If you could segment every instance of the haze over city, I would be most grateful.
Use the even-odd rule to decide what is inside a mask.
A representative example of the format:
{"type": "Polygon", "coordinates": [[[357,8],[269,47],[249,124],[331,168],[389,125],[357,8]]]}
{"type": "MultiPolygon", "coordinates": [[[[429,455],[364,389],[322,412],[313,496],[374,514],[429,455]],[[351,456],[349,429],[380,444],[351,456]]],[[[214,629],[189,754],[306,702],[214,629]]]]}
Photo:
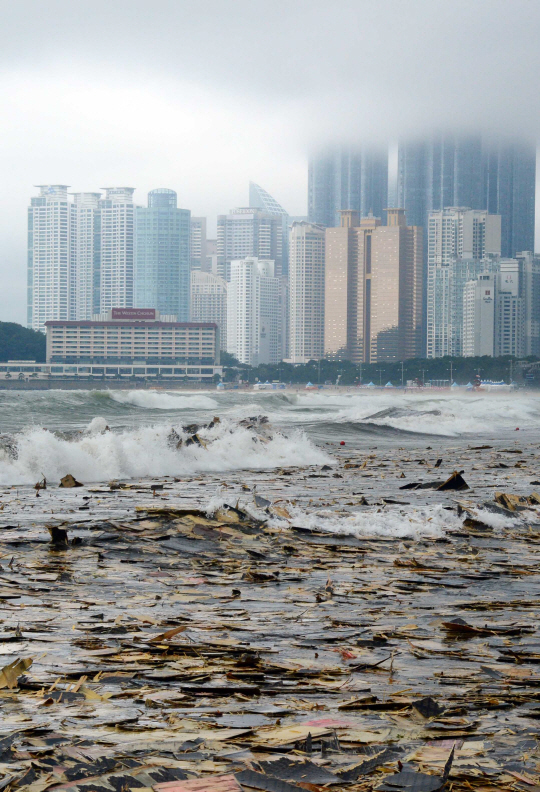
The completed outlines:
{"type": "Polygon", "coordinates": [[[206,216],[211,230],[217,214],[246,204],[249,179],[263,185],[293,215],[306,215],[308,152],[328,143],[394,141],[405,136],[424,135],[435,129],[509,134],[537,140],[540,123],[540,106],[535,78],[540,65],[537,38],[540,7],[530,2],[434,2],[415,2],[412,6],[397,2],[281,3],[239,2],[229,5],[217,2],[186,3],[96,2],[91,7],[53,0],[45,5],[25,0],[2,9],[0,94],[3,106],[1,161],[3,197],[0,225],[1,320],[26,322],[26,208],[35,184],[65,183],[74,191],[95,190],[112,183],[136,186],[135,201],[144,204],[148,190],[165,186],[178,192],[178,204],[196,216],[206,216]]]}

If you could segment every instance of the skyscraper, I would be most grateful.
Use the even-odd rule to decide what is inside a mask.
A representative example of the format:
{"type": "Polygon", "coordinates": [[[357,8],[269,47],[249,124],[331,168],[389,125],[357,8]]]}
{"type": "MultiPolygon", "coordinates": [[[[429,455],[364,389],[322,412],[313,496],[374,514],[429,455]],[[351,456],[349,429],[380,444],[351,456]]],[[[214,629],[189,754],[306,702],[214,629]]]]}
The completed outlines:
{"type": "Polygon", "coordinates": [[[370,330],[366,334],[369,345],[370,362],[397,361],[418,356],[421,349],[422,287],[423,240],[422,228],[407,226],[404,209],[388,209],[386,226],[377,227],[373,235],[371,254],[371,279],[366,266],[367,294],[366,323],[370,330]]]}
{"type": "Polygon", "coordinates": [[[220,345],[221,350],[227,350],[227,283],[221,278],[211,273],[193,269],[191,273],[191,321],[202,323],[214,323],[219,327],[220,345]]]}
{"type": "Polygon", "coordinates": [[[74,259],[71,232],[73,221],[73,206],[69,200],[66,185],[38,185],[40,191],[39,196],[32,198],[28,213],[28,259],[27,322],[29,327],[35,330],[44,331],[45,322],[51,320],[67,320],[71,318],[71,286],[73,277],[74,259]]]}
{"type": "Polygon", "coordinates": [[[483,193],[482,144],[480,136],[458,137],[451,135],[434,134],[428,140],[404,141],[400,144],[398,151],[398,203],[406,212],[409,222],[427,229],[427,219],[430,212],[453,206],[464,206],[474,209],[486,209],[483,193]]]}
{"type": "Polygon", "coordinates": [[[310,158],[308,170],[308,218],[310,222],[329,227],[337,227],[340,223],[339,211],[348,209],[357,211],[362,217],[372,213],[381,218],[387,207],[388,191],[388,148],[379,149],[366,147],[343,146],[322,152],[310,158]]]}
{"type": "Polygon", "coordinates": [[[506,257],[513,257],[520,251],[534,251],[536,157],[536,148],[534,144],[523,141],[488,141],[484,148],[484,192],[483,199],[484,207],[492,213],[501,215],[501,254],[506,257]]]}
{"type": "Polygon", "coordinates": [[[135,306],[142,308],[154,308],[165,314],[178,316],[178,321],[189,321],[190,313],[190,261],[189,257],[190,241],[190,211],[177,208],[177,193],[169,189],[155,189],[148,194],[148,206],[135,208],[135,306]]]}
{"type": "Polygon", "coordinates": [[[71,318],[75,320],[90,320],[93,315],[100,313],[100,278],[101,256],[101,216],[100,203],[101,193],[93,192],[82,192],[73,194],[71,233],[71,246],[74,257],[74,261],[72,270],[73,274],[70,291],[71,297],[71,318]]]}
{"type": "MultiPolygon", "coordinates": [[[[459,354],[456,344],[457,330],[453,322],[453,299],[461,300],[461,294],[454,287],[454,277],[457,273],[453,262],[460,259],[482,261],[494,256],[500,256],[501,240],[501,218],[497,215],[491,215],[485,210],[472,210],[466,207],[450,207],[443,210],[433,211],[429,213],[427,234],[428,242],[427,265],[427,319],[426,328],[427,340],[426,349],[428,358],[459,354]]],[[[486,266],[482,264],[479,271],[485,270],[486,266]]]]}
{"type": "Polygon", "coordinates": [[[464,206],[501,215],[501,251],[503,256],[514,256],[519,251],[534,249],[535,184],[536,172],[536,152],[534,144],[520,140],[494,140],[479,136],[462,136],[435,134],[426,140],[404,141],[399,145],[398,160],[398,203],[406,210],[409,221],[426,228],[428,213],[452,206],[464,206]]]}
{"type": "Polygon", "coordinates": [[[269,214],[275,215],[280,217],[282,221],[282,254],[281,275],[286,275],[288,272],[288,236],[289,216],[285,209],[265,190],[255,183],[250,181],[249,186],[249,206],[260,209],[269,214]]]}
{"type": "Polygon", "coordinates": [[[291,227],[289,251],[289,357],[292,363],[303,363],[320,359],[324,356],[324,299],[325,277],[324,267],[325,257],[325,227],[316,224],[305,222],[294,222],[291,227]]]}
{"type": "Polygon", "coordinates": [[[190,253],[191,266],[191,270],[206,270],[206,217],[191,217],[190,253]]]}
{"type": "Polygon", "coordinates": [[[256,366],[264,363],[275,364],[281,360],[280,329],[280,280],[274,276],[274,262],[252,257],[231,262],[231,279],[228,285],[227,308],[227,351],[232,354],[242,363],[256,366]]]}
{"type": "Polygon", "coordinates": [[[251,257],[275,261],[275,277],[281,277],[283,269],[283,229],[282,218],[278,215],[269,213],[256,208],[238,208],[225,215],[218,216],[217,223],[218,274],[226,280],[230,280],[230,265],[232,260],[239,260],[251,257]]]}
{"type": "Polygon", "coordinates": [[[341,227],[326,229],[325,284],[325,352],[327,357],[348,359],[356,363],[406,359],[420,354],[422,287],[422,229],[407,226],[403,209],[387,209],[387,225],[382,226],[380,218],[368,217],[360,220],[357,212],[341,211],[341,227]]]}
{"type": "Polygon", "coordinates": [[[106,196],[100,201],[101,219],[101,256],[100,279],[100,312],[106,312],[112,308],[133,306],[134,288],[134,221],[135,205],[133,201],[134,188],[124,187],[105,188],[106,196]]]}

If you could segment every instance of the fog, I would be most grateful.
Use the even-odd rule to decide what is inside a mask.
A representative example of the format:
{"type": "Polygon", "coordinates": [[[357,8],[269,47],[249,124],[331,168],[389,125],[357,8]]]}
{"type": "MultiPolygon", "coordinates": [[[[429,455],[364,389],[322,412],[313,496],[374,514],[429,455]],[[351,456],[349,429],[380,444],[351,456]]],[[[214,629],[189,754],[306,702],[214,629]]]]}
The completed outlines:
{"type": "Polygon", "coordinates": [[[0,31],[0,61],[2,206],[0,213],[0,319],[25,322],[26,256],[26,207],[37,183],[67,183],[75,190],[96,190],[105,185],[135,185],[137,202],[143,203],[150,188],[169,187],[178,191],[180,205],[215,222],[215,215],[246,203],[250,178],[263,186],[292,214],[306,213],[307,152],[330,141],[396,141],[401,136],[425,135],[434,128],[539,137],[540,103],[538,96],[540,4],[525,0],[433,0],[349,2],[231,0],[216,2],[96,0],[91,4],[47,0],[3,1],[0,31]]]}

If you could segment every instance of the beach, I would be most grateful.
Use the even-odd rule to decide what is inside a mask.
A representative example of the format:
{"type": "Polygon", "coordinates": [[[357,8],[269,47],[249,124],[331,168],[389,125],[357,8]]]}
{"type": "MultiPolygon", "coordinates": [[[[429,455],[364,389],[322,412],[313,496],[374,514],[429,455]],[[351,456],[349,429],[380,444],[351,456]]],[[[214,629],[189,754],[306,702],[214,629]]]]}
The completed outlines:
{"type": "Polygon", "coordinates": [[[533,392],[491,394],[324,390],[306,393],[65,392],[1,394],[0,525],[1,673],[0,784],[39,791],[51,788],[114,789],[171,784],[170,789],[332,789],[414,788],[426,773],[434,791],[449,779],[455,789],[528,789],[538,784],[537,726],[540,649],[538,635],[538,550],[540,538],[538,447],[540,402],[533,392]],[[77,486],[58,487],[68,473],[77,486]]]}

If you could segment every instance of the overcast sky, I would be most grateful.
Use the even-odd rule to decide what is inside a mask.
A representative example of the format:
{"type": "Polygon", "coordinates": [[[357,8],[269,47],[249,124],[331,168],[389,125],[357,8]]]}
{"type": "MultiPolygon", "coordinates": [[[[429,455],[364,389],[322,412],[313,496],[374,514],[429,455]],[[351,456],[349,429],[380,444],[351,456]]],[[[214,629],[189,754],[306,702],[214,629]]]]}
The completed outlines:
{"type": "Polygon", "coordinates": [[[247,203],[249,179],[259,182],[293,215],[307,212],[307,151],[326,140],[385,140],[440,127],[522,134],[538,139],[540,123],[540,3],[536,0],[327,0],[196,0],[93,0],[92,4],[69,0],[1,0],[0,49],[0,172],[2,176],[0,223],[0,320],[26,322],[26,207],[37,183],[66,183],[79,192],[117,184],[137,187],[136,200],[143,203],[149,189],[166,186],[179,192],[179,205],[215,223],[215,215],[247,203]]]}

